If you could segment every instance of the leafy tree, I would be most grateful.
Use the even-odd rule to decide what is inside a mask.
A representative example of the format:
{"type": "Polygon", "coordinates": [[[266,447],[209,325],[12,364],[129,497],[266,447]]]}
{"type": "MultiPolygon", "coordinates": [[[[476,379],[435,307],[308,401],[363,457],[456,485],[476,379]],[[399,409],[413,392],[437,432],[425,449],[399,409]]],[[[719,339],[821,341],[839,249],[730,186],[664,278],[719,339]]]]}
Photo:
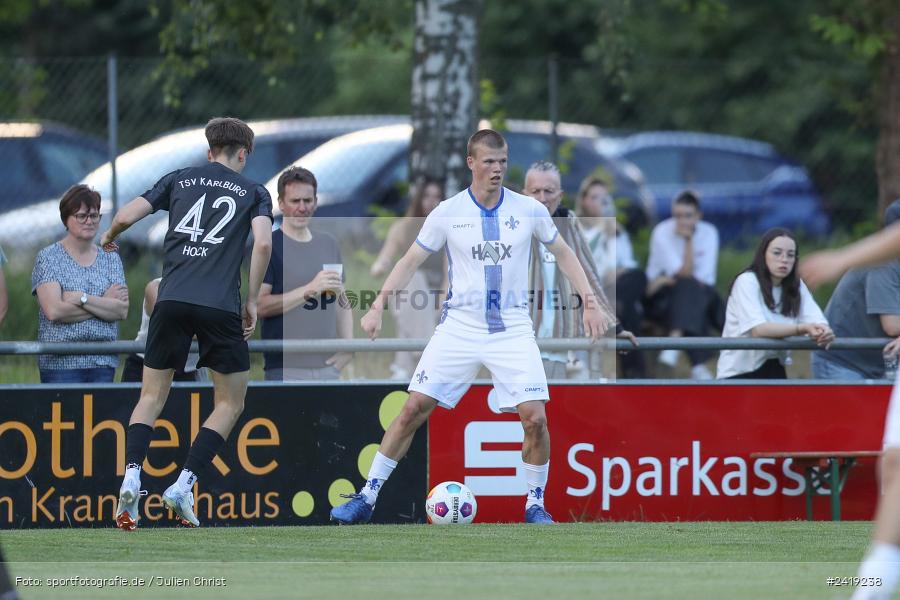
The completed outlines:
{"type": "Polygon", "coordinates": [[[132,55],[158,54],[159,43],[157,37],[160,27],[158,21],[147,9],[147,3],[140,0],[5,0],[0,5],[0,38],[5,56],[36,58],[42,57],[103,56],[110,52],[132,55]]]}
{"type": "Polygon", "coordinates": [[[425,177],[445,179],[447,194],[453,194],[467,186],[468,171],[462,149],[478,123],[479,92],[476,62],[480,2],[476,0],[417,0],[415,8],[416,16],[415,39],[411,94],[413,132],[410,153],[410,172],[412,181],[420,181],[425,177]]]}
{"type": "Polygon", "coordinates": [[[810,18],[812,28],[835,45],[851,48],[854,55],[866,63],[875,74],[872,88],[871,103],[865,97],[853,106],[858,114],[877,114],[879,133],[876,155],[876,170],[878,174],[878,213],[882,216],[888,204],[900,197],[900,4],[893,0],[867,0],[851,4],[831,0],[823,14],[815,13],[810,18]]]}
{"type": "MultiPolygon", "coordinates": [[[[397,49],[403,42],[402,31],[407,30],[411,16],[411,0],[386,0],[376,3],[360,1],[348,2],[330,2],[326,0],[248,0],[244,2],[232,2],[228,0],[169,0],[171,14],[159,35],[160,49],[165,59],[158,71],[168,103],[179,104],[184,84],[219,58],[248,58],[261,64],[272,86],[290,75],[309,55],[319,59],[346,46],[357,46],[367,41],[379,41],[397,49]]],[[[154,13],[159,15],[161,4],[155,4],[154,13]]]]}
{"type": "Polygon", "coordinates": [[[840,222],[853,222],[872,212],[875,190],[873,138],[876,124],[854,108],[867,93],[872,76],[865,63],[847,51],[824,42],[810,27],[810,17],[820,4],[813,0],[777,4],[764,3],[670,0],[659,2],[634,2],[627,0],[595,0],[579,3],[550,0],[540,3],[486,4],[481,37],[482,72],[502,91],[509,115],[546,119],[547,77],[546,56],[559,48],[560,112],[565,119],[596,124],[604,129],[625,130],[668,129],[697,130],[763,139],[808,166],[840,222]]]}
{"type": "MultiPolygon", "coordinates": [[[[146,62],[130,61],[120,74],[124,148],[168,128],[202,122],[213,111],[271,117],[350,112],[416,112],[409,93],[417,36],[415,7],[475,8],[480,39],[474,64],[496,92],[491,112],[517,118],[548,118],[548,59],[559,64],[559,112],[563,119],[615,129],[690,129],[746,136],[768,141],[809,168],[840,223],[853,223],[874,213],[876,194],[882,204],[900,196],[900,156],[898,34],[897,1],[798,0],[788,3],[753,3],[724,0],[610,0],[497,2],[418,0],[351,1],[307,0],[154,0],[150,12],[140,0],[9,0],[0,4],[0,44],[6,56],[23,58],[0,60],[0,112],[7,117],[55,118],[104,133],[103,72],[86,88],[82,77],[67,75],[61,84],[56,65],[33,60],[52,56],[103,56],[112,49],[124,57],[149,57],[146,62]],[[90,117],[72,116],[73,98],[94,105],[90,117]],[[153,63],[163,48],[164,64],[153,63]]],[[[441,175],[440,161],[415,159],[412,171],[441,175]]],[[[449,156],[458,154],[463,141],[457,132],[449,156]]],[[[478,105],[476,88],[470,107],[478,105]]]]}
{"type": "Polygon", "coordinates": [[[167,102],[178,104],[185,82],[210,65],[211,57],[221,53],[235,53],[260,61],[273,84],[297,64],[305,49],[325,45],[342,37],[351,45],[380,42],[396,49],[403,46],[404,34],[415,9],[415,31],[410,108],[414,130],[411,148],[411,180],[417,180],[425,176],[446,178],[448,191],[462,188],[465,166],[459,151],[477,121],[478,94],[475,57],[480,2],[476,0],[416,0],[414,5],[408,0],[390,0],[379,2],[329,2],[325,0],[255,0],[239,3],[223,0],[174,0],[172,17],[161,33],[161,45],[167,59],[160,69],[167,102]]]}

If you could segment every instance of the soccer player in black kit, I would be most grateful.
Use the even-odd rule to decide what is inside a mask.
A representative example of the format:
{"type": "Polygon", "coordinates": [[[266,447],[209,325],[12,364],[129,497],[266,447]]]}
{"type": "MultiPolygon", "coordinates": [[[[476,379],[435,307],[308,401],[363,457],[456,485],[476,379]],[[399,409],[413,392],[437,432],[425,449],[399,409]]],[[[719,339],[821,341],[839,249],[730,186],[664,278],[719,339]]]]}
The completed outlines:
{"type": "Polygon", "coordinates": [[[193,485],[207,470],[243,410],[249,372],[248,340],[257,322],[257,298],[271,253],[272,201],[265,187],[240,175],[253,148],[254,133],[244,122],[234,118],[213,118],[204,129],[209,144],[208,165],[169,172],[155,186],[120,209],[100,241],[106,251],[116,250],[115,238],[134,223],[159,209],[169,211],[169,228],[165,238],[163,275],[148,331],[140,399],[131,416],[126,441],[126,471],[120,491],[115,524],[125,531],[135,530],[139,517],[140,473],[152,436],[154,423],[166,402],[175,369],[183,368],[193,336],[198,338],[200,358],[198,367],[208,367],[214,384],[214,409],[197,434],[178,479],[163,493],[163,501],[185,525],[200,526],[194,512],[193,485]],[[254,237],[246,302],[240,307],[240,269],[246,240],[251,229],[254,237]]]}

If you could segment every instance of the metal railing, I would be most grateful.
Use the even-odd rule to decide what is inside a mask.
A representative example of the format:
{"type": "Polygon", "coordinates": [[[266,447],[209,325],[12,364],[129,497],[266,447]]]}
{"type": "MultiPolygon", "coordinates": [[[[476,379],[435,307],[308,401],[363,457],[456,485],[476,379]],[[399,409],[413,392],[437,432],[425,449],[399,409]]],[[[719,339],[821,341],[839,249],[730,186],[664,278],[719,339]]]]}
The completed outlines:
{"type": "MultiPolygon", "coordinates": [[[[821,349],[807,337],[791,337],[783,339],[758,338],[688,337],[681,338],[665,337],[638,337],[639,345],[636,349],[628,340],[605,338],[592,343],[588,338],[537,339],[539,349],[546,351],[557,351],[599,349],[634,350],[638,351],[672,349],[683,350],[721,350],[725,349],[748,350],[814,350],[821,349]]],[[[422,351],[427,343],[428,339],[410,339],[387,338],[374,340],[360,339],[347,340],[339,339],[291,340],[250,340],[249,345],[250,352],[281,352],[289,354],[348,352],[375,352],[422,351]]],[[[73,354],[125,354],[144,351],[144,344],[133,341],[98,342],[58,342],[6,341],[0,343],[0,355],[73,354]]],[[[892,338],[839,338],[832,343],[831,349],[882,349],[892,338]]]]}

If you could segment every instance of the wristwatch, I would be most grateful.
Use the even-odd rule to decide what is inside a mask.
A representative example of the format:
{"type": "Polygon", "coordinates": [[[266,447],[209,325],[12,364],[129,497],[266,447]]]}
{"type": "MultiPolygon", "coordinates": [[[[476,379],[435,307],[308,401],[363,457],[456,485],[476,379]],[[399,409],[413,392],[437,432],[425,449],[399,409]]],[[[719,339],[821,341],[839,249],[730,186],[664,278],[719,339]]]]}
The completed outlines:
{"type": "Polygon", "coordinates": [[[82,294],[80,298],[80,305],[83,306],[88,302],[88,296],[86,293],[82,293],[82,294]]]}

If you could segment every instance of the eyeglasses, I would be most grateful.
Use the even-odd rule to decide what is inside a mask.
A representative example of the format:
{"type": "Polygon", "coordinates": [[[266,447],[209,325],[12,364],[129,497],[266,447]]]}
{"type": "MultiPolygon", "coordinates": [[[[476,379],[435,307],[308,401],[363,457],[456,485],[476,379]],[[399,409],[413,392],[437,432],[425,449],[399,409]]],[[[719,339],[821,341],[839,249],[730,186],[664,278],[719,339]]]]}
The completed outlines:
{"type": "Polygon", "coordinates": [[[89,220],[95,223],[100,221],[101,215],[97,212],[90,213],[76,213],[72,215],[78,223],[83,224],[89,220]]]}

